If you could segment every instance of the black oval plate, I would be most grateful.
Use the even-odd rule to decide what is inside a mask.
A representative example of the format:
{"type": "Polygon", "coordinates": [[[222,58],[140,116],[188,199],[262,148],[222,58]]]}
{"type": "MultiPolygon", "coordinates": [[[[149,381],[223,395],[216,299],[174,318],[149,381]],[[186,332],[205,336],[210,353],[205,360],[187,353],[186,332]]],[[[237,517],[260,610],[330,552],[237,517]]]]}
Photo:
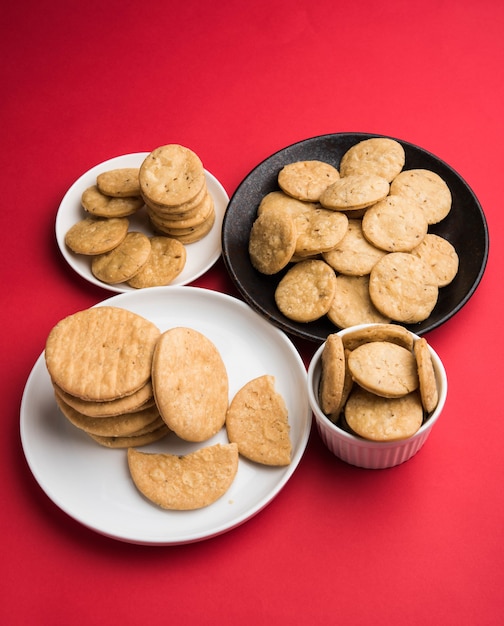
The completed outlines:
{"type": "MultiPolygon", "coordinates": [[[[329,334],[338,330],[326,317],[310,323],[297,323],[282,315],[275,304],[274,293],[279,280],[287,270],[272,276],[263,275],[253,268],[249,258],[248,247],[249,234],[261,199],[268,193],[279,189],[277,179],[280,169],[288,163],[309,159],[325,161],[339,167],[341,157],[351,146],[362,140],[383,135],[359,133],[339,133],[314,137],[293,144],[271,155],[252,170],[241,183],[231,198],[223,220],[222,237],[222,249],[225,266],[232,280],[247,303],[272,323],[287,333],[317,342],[323,342],[329,334]]],[[[406,157],[404,169],[424,168],[433,171],[440,175],[448,185],[452,194],[452,209],[444,221],[430,227],[429,231],[444,237],[453,244],[459,256],[459,271],[453,282],[440,290],[437,304],[429,317],[421,323],[404,326],[420,336],[444,323],[462,308],[474,293],[484,273],[489,251],[489,239],[487,223],[479,201],[467,183],[448,165],[432,154],[408,142],[398,140],[404,148],[406,157]]]]}

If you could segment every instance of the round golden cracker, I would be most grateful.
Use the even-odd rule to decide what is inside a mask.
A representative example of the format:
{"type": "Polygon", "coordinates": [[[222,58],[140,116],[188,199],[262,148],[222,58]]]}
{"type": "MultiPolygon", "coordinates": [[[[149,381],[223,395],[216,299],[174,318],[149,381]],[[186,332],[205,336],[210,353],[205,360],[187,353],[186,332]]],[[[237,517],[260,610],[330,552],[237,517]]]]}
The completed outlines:
{"type": "Polygon", "coordinates": [[[388,195],[390,186],[388,182],[385,178],[371,174],[355,174],[341,178],[329,186],[322,194],[320,198],[320,204],[324,207],[333,210],[344,210],[346,211],[359,209],[367,207],[383,199],[388,195]]]}
{"type": "Polygon", "coordinates": [[[420,395],[423,407],[427,413],[432,412],[437,406],[439,397],[435,373],[429,348],[427,342],[424,338],[419,338],[414,345],[414,354],[416,359],[419,381],[420,395]]]}
{"type": "Polygon", "coordinates": [[[331,184],[339,179],[339,173],[337,169],[328,163],[317,160],[304,160],[285,165],[280,171],[278,175],[278,183],[281,189],[289,195],[299,200],[317,203],[323,191],[331,184]]]}
{"type": "Polygon", "coordinates": [[[369,291],[372,302],[381,313],[395,321],[407,323],[415,323],[427,319],[436,305],[439,291],[436,281],[431,271],[421,259],[409,253],[388,253],[374,265],[370,275],[369,291]]]}
{"type": "Polygon", "coordinates": [[[125,282],[131,279],[143,267],[150,257],[151,251],[151,246],[149,238],[141,232],[129,231],[123,241],[111,251],[94,257],[91,263],[91,270],[93,275],[100,280],[108,284],[115,284],[125,282]]]}
{"type": "Polygon", "coordinates": [[[292,446],[289,434],[290,430],[287,407],[283,398],[275,389],[275,381],[272,375],[264,375],[247,382],[234,396],[227,411],[226,420],[226,428],[229,441],[238,445],[239,453],[250,460],[261,464],[273,466],[285,466],[290,464],[291,458],[292,446]]]}
{"type": "Polygon", "coordinates": [[[346,373],[346,362],[344,346],[341,337],[334,333],[327,336],[321,356],[321,375],[319,387],[319,399],[320,407],[326,415],[336,415],[340,413],[342,407],[346,373]]]}
{"type": "Polygon", "coordinates": [[[269,210],[260,214],[255,220],[252,226],[249,238],[249,254],[252,265],[261,273],[269,275],[275,274],[287,266],[295,250],[297,238],[297,232],[292,217],[286,212],[282,210],[269,210]]]}
{"type": "Polygon", "coordinates": [[[412,254],[420,258],[431,270],[439,287],[445,286],[452,282],[458,272],[459,264],[459,257],[453,245],[447,240],[437,234],[428,233],[424,238],[420,244],[411,251],[412,254]]]}
{"type": "Polygon", "coordinates": [[[171,430],[164,424],[152,431],[137,435],[133,434],[125,437],[103,436],[87,433],[95,442],[105,447],[115,449],[120,449],[138,447],[148,445],[157,441],[169,435],[171,430]]]}
{"type": "Polygon", "coordinates": [[[427,233],[428,227],[427,220],[421,208],[400,196],[390,196],[368,208],[362,220],[362,231],[367,240],[373,245],[388,252],[408,252],[420,244],[427,233]]]}
{"type": "Polygon", "coordinates": [[[445,181],[437,174],[429,170],[421,169],[403,170],[392,182],[390,188],[390,194],[401,196],[412,202],[417,203],[422,209],[429,224],[434,224],[439,222],[447,216],[451,209],[452,201],[451,191],[445,181]]]}
{"type": "Polygon", "coordinates": [[[165,331],[158,340],[154,354],[152,370],[152,381],[155,398],[161,415],[168,426],[181,438],[187,441],[200,442],[208,439],[219,431],[224,424],[228,405],[228,377],[225,365],[217,348],[205,335],[191,328],[177,327],[165,331]]]}
{"type": "Polygon", "coordinates": [[[82,194],[81,199],[82,207],[89,213],[99,217],[115,218],[126,217],[135,213],[145,204],[141,197],[123,197],[125,198],[112,197],[104,194],[99,190],[97,185],[93,185],[85,190],[82,194]]]}
{"type": "Polygon", "coordinates": [[[136,487],[147,499],[164,509],[173,510],[194,510],[208,506],[216,501],[228,491],[237,473],[239,457],[237,444],[230,443],[208,446],[181,457],[176,455],[145,453],[130,448],[127,455],[129,471],[136,487]]]}
{"type": "Polygon", "coordinates": [[[414,392],[398,398],[383,398],[356,386],[352,391],[345,406],[345,421],[354,433],[368,440],[385,442],[402,440],[412,436],[418,431],[422,424],[423,418],[423,410],[418,393],[414,392]]]}
{"type": "Polygon", "coordinates": [[[134,288],[142,288],[166,285],[170,284],[182,271],[185,265],[187,256],[185,246],[179,241],[175,239],[161,236],[150,237],[151,253],[148,260],[142,267],[127,283],[134,288]]]}
{"type": "Polygon", "coordinates": [[[412,352],[394,343],[383,341],[372,341],[364,344],[354,349],[350,354],[348,360],[348,366],[355,382],[363,388],[370,392],[380,396],[390,398],[403,396],[417,389],[419,384],[415,357],[412,352]]]}
{"type": "Polygon", "coordinates": [[[391,342],[403,347],[409,351],[413,351],[414,340],[412,335],[405,327],[395,324],[380,324],[382,323],[371,326],[367,326],[360,328],[356,328],[349,331],[343,336],[343,341],[345,348],[351,351],[363,344],[372,341],[384,341],[391,342]]]}
{"type": "Polygon", "coordinates": [[[274,296],[276,304],[281,313],[290,319],[299,322],[310,322],[320,318],[328,312],[334,296],[336,287],[336,276],[334,271],[328,264],[321,260],[315,260],[302,261],[290,268],[277,285],[274,296]]]}
{"type": "Polygon", "coordinates": [[[401,171],[405,162],[405,151],[401,144],[395,140],[388,138],[377,137],[368,139],[361,141],[350,148],[342,157],[340,164],[340,175],[343,177],[356,174],[374,174],[383,177],[390,183],[401,171]]]}
{"type": "Polygon", "coordinates": [[[72,226],[65,234],[65,244],[74,252],[78,254],[89,255],[96,255],[106,253],[117,247],[125,238],[128,232],[129,222],[128,218],[109,218],[87,217],[72,226]]]}
{"type": "Polygon", "coordinates": [[[205,183],[205,174],[201,160],[192,150],[178,144],[170,144],[156,148],[148,155],[140,166],[139,179],[142,195],[156,203],[165,206],[176,206],[191,201],[201,190],[205,183]]]}
{"type": "Polygon", "coordinates": [[[342,213],[319,208],[312,207],[304,211],[303,218],[304,216],[303,224],[297,227],[298,222],[295,221],[297,236],[295,250],[295,255],[306,256],[310,256],[331,250],[342,240],[346,233],[348,228],[348,218],[342,213]]]}
{"type": "Polygon", "coordinates": [[[138,431],[143,430],[150,432],[164,423],[162,421],[146,430],[145,429],[156,421],[160,419],[159,411],[155,405],[147,409],[140,411],[112,417],[107,417],[93,418],[85,415],[77,411],[67,404],[55,393],[56,402],[62,413],[68,421],[81,430],[93,435],[112,437],[122,437],[129,436],[133,434],[139,434],[138,431]]]}
{"type": "Polygon", "coordinates": [[[84,400],[69,394],[53,383],[55,393],[68,405],[78,412],[86,416],[93,418],[106,418],[133,412],[149,408],[154,405],[152,386],[149,381],[137,391],[130,395],[113,400],[107,401],[94,401],[84,400]]]}
{"type": "Polygon", "coordinates": [[[141,193],[139,181],[139,168],[118,168],[98,174],[97,179],[97,188],[104,194],[113,197],[140,197],[141,193]]]}
{"type": "Polygon", "coordinates": [[[104,306],[84,310],[66,317],[53,327],[47,339],[45,349],[45,362],[52,381],[67,393],[86,400],[99,401],[111,400],[130,395],[146,385],[150,381],[153,352],[161,332],[153,323],[141,316],[121,308],[109,306],[104,306]]]}
{"type": "Polygon", "coordinates": [[[341,328],[345,328],[365,323],[389,323],[391,320],[378,311],[372,302],[369,293],[369,276],[349,276],[341,274],[336,277],[336,286],[335,295],[328,311],[327,316],[332,323],[341,328]]]}
{"type": "Polygon", "coordinates": [[[362,228],[362,221],[357,219],[349,219],[348,223],[347,232],[340,242],[332,249],[322,254],[324,260],[339,273],[352,276],[361,276],[369,274],[375,263],[387,253],[384,250],[380,249],[368,242],[363,233],[362,228]]]}

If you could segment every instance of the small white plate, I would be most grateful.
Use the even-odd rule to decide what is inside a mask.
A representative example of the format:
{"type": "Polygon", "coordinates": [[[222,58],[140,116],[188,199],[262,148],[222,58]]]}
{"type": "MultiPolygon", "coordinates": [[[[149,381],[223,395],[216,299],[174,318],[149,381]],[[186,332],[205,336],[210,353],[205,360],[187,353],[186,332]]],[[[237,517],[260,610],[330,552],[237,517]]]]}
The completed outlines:
{"type": "MultiPolygon", "coordinates": [[[[149,153],[143,152],[119,156],[96,165],[77,179],[65,194],[58,210],[55,226],[57,243],[63,256],[70,266],[82,277],[88,281],[105,289],[119,293],[132,292],[137,291],[125,283],[110,285],[95,278],[91,271],[91,257],[73,253],[65,244],[65,235],[71,226],[87,216],[81,204],[81,197],[84,190],[96,183],[96,178],[99,173],[115,168],[139,167],[149,153]]],[[[221,233],[223,217],[229,201],[228,195],[221,183],[211,174],[205,170],[207,187],[214,200],[216,216],[212,230],[200,241],[186,245],[187,256],[185,267],[170,285],[185,285],[197,279],[212,267],[221,254],[221,233]]],[[[139,231],[149,235],[153,235],[146,212],[142,209],[136,214],[128,217],[130,223],[129,230],[139,231]]]]}
{"type": "MultiPolygon", "coordinates": [[[[240,457],[238,473],[228,492],[211,506],[196,511],[178,512],[162,510],[141,496],[129,476],[125,450],[103,448],[70,423],[58,410],[42,353],[36,362],[27,381],[21,404],[20,429],[23,448],[30,469],[42,489],[55,504],[75,520],[101,534],[130,543],[161,545],[189,543],[212,537],[230,530],[251,518],[272,501],[288,481],[299,464],[308,442],[312,416],[308,398],[306,368],[297,350],[284,333],[269,323],[244,303],[230,296],[199,288],[178,286],[152,288],[114,296],[98,304],[118,306],[144,316],[164,331],[173,326],[191,327],[205,334],[218,348],[228,371],[230,399],[246,381],[264,374],[274,375],[276,390],[283,395],[288,410],[293,450],[291,465],[279,468],[262,466],[240,457]]],[[[147,451],[172,453],[182,455],[206,445],[228,441],[224,427],[213,439],[201,444],[187,443],[170,434],[167,438],[143,448],[147,451]]]]}

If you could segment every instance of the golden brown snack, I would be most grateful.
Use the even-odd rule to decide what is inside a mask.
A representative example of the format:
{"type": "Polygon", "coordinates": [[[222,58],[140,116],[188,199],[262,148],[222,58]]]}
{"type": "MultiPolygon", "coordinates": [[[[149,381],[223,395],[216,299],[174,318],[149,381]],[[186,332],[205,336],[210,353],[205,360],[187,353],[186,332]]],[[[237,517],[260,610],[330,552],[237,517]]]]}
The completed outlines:
{"type": "Polygon", "coordinates": [[[438,295],[438,289],[437,282],[430,269],[421,259],[409,253],[396,252],[388,254],[378,261],[371,271],[369,289],[372,302],[381,313],[395,321],[407,323],[415,323],[425,320],[431,313],[437,303],[438,295]]]}
{"type": "Polygon", "coordinates": [[[273,376],[263,375],[248,382],[236,393],[231,402],[226,415],[226,429],[230,443],[236,443],[240,454],[248,459],[261,464],[273,466],[284,466],[290,464],[292,448],[289,432],[288,412],[283,398],[275,389],[275,381],[273,376]]]}
{"type": "Polygon", "coordinates": [[[113,197],[140,197],[141,193],[139,181],[139,168],[116,168],[118,169],[109,170],[97,175],[97,186],[101,193],[113,197]]]}
{"type": "Polygon", "coordinates": [[[417,204],[421,207],[429,224],[434,224],[439,222],[447,216],[451,208],[452,200],[450,189],[444,180],[437,174],[429,170],[421,169],[403,170],[392,182],[390,188],[390,194],[402,196],[408,200],[417,204]]]}
{"type": "Polygon", "coordinates": [[[142,195],[153,202],[165,206],[177,206],[191,201],[201,190],[205,183],[204,169],[201,160],[192,150],[178,144],[169,144],[155,149],[146,157],[140,168],[139,179],[142,195]]]}
{"type": "Polygon", "coordinates": [[[152,381],[155,398],[161,415],[168,426],[181,438],[187,441],[200,442],[208,439],[219,431],[224,424],[228,405],[228,377],[225,365],[217,348],[205,335],[191,328],[177,327],[165,331],[158,340],[154,354],[152,368],[152,381]]]}
{"type": "Polygon", "coordinates": [[[327,316],[331,322],[340,328],[344,328],[365,323],[388,323],[392,320],[378,311],[372,302],[369,293],[369,276],[349,276],[341,274],[336,277],[336,287],[335,294],[330,307],[327,313],[327,316]]]}
{"type": "Polygon", "coordinates": [[[81,204],[85,211],[95,216],[111,218],[126,217],[135,213],[143,206],[144,202],[142,198],[138,196],[121,198],[108,196],[104,194],[99,190],[97,185],[93,185],[85,190],[81,197],[81,204]]]}
{"type": "Polygon", "coordinates": [[[362,221],[362,231],[367,240],[373,245],[388,252],[408,252],[420,244],[427,234],[428,224],[424,213],[419,206],[400,196],[389,196],[367,209],[362,221]]]}
{"type": "Polygon", "coordinates": [[[320,198],[320,202],[323,207],[334,210],[347,211],[359,209],[367,207],[385,198],[389,192],[390,185],[385,178],[371,174],[354,174],[341,178],[329,186],[322,194],[320,198]]]}
{"type": "Polygon", "coordinates": [[[348,366],[355,382],[367,391],[386,398],[394,398],[403,396],[417,389],[419,384],[415,357],[412,352],[394,343],[373,341],[362,345],[350,352],[348,360],[348,366]]]}
{"type": "Polygon", "coordinates": [[[181,242],[175,239],[161,236],[150,237],[151,253],[148,260],[142,267],[127,283],[134,288],[142,288],[166,285],[170,284],[182,271],[186,262],[186,248],[181,242]]]}
{"type": "Polygon", "coordinates": [[[437,405],[439,397],[436,378],[431,356],[427,342],[424,338],[420,338],[415,342],[414,349],[414,353],[416,360],[418,372],[420,394],[423,407],[428,414],[433,411],[437,405]]]}
{"type": "Polygon", "coordinates": [[[65,235],[65,244],[74,252],[78,254],[91,255],[96,255],[105,253],[110,251],[117,247],[125,238],[129,227],[129,222],[127,218],[109,218],[87,217],[72,226],[65,235]]]}
{"type": "Polygon", "coordinates": [[[275,291],[275,301],[280,311],[288,318],[300,322],[309,322],[318,319],[327,313],[334,297],[336,286],[336,277],[333,269],[326,262],[319,260],[306,260],[298,263],[288,270],[279,283],[275,291]]]}
{"type": "Polygon", "coordinates": [[[405,154],[404,149],[400,143],[393,139],[381,137],[363,140],[354,145],[343,155],[340,165],[340,175],[343,177],[356,174],[374,174],[383,177],[390,183],[401,171],[405,162],[405,154]]]}
{"type": "Polygon", "coordinates": [[[65,417],[76,427],[90,434],[109,437],[124,437],[139,434],[138,431],[143,430],[146,432],[151,432],[164,423],[160,419],[159,412],[155,406],[139,411],[127,414],[110,417],[103,417],[95,418],[87,416],[77,411],[63,401],[57,393],[55,396],[58,406],[65,417]]]}
{"type": "Polygon", "coordinates": [[[297,232],[292,218],[287,212],[280,210],[271,210],[261,213],[255,220],[252,227],[249,240],[249,253],[252,265],[261,273],[269,275],[274,274],[286,267],[295,251],[297,236],[297,232]]]}
{"type": "Polygon", "coordinates": [[[423,411],[418,392],[413,392],[399,398],[386,398],[378,396],[358,387],[354,387],[345,406],[345,421],[354,433],[366,439],[380,442],[403,440],[415,434],[423,423],[423,411]]]}
{"type": "Polygon", "coordinates": [[[91,264],[91,270],[94,276],[100,280],[108,284],[114,284],[126,282],[136,275],[147,262],[151,253],[151,246],[149,238],[141,232],[129,231],[123,241],[111,251],[94,257],[91,264]]]}
{"type": "Polygon", "coordinates": [[[171,430],[164,424],[150,432],[139,434],[134,434],[125,437],[103,436],[87,433],[89,437],[97,443],[105,447],[115,449],[121,449],[145,446],[160,440],[169,435],[171,430]]]}
{"type": "Polygon", "coordinates": [[[55,393],[68,405],[80,413],[89,417],[96,418],[104,418],[111,417],[149,408],[154,405],[154,400],[150,379],[146,384],[133,394],[109,401],[94,401],[84,400],[67,393],[53,383],[55,393]]]}
{"type": "Polygon", "coordinates": [[[231,443],[205,447],[182,457],[175,455],[146,453],[131,449],[128,450],[128,465],[133,482],[139,491],[149,500],[164,509],[175,510],[194,510],[208,506],[224,495],[230,487],[236,475],[238,467],[238,445],[231,443]]]}
{"type": "Polygon", "coordinates": [[[459,257],[454,247],[450,242],[439,235],[428,233],[420,244],[411,251],[412,254],[418,257],[429,267],[433,274],[439,287],[445,286],[452,282],[458,272],[459,262],[459,257]]]}
{"type": "Polygon", "coordinates": [[[343,343],[347,349],[352,350],[365,343],[372,341],[385,341],[395,343],[405,348],[410,351],[413,349],[414,341],[410,332],[402,326],[394,324],[376,324],[378,325],[368,326],[361,328],[352,329],[343,336],[343,343]]]}
{"type": "Polygon", "coordinates": [[[339,273],[352,276],[361,276],[368,275],[378,260],[385,256],[386,252],[369,243],[364,236],[362,229],[362,220],[358,219],[349,219],[347,231],[345,235],[335,247],[322,255],[324,260],[339,273]]]}
{"type": "Polygon", "coordinates": [[[326,414],[338,415],[342,409],[343,401],[343,394],[345,385],[346,363],[345,352],[342,340],[340,336],[334,333],[327,337],[321,357],[322,361],[322,365],[319,392],[319,400],[322,411],[326,414]]]}
{"type": "Polygon", "coordinates": [[[288,164],[282,168],[278,175],[278,183],[281,189],[289,195],[301,201],[314,202],[318,202],[323,191],[331,184],[339,179],[339,173],[337,169],[328,163],[317,160],[304,160],[288,164]]]}
{"type": "Polygon", "coordinates": [[[86,400],[101,401],[111,400],[130,395],[146,385],[150,379],[153,353],[160,334],[159,329],[152,323],[141,316],[121,308],[109,306],[104,306],[84,310],[66,317],[53,327],[46,341],[45,358],[47,369],[53,382],[69,394],[86,400]]]}

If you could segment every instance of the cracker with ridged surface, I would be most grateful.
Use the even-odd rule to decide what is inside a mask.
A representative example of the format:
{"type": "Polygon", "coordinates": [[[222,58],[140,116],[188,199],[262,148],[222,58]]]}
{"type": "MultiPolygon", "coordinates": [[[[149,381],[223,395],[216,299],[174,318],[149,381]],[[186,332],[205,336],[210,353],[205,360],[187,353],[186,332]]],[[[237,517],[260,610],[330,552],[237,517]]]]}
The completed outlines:
{"type": "Polygon", "coordinates": [[[175,327],[164,332],[158,340],[154,353],[152,367],[152,382],[155,399],[161,415],[168,426],[181,438],[187,441],[200,442],[208,439],[217,433],[224,424],[229,401],[228,396],[229,383],[226,367],[217,348],[211,340],[195,329],[180,327],[175,327]]]}
{"type": "Polygon", "coordinates": [[[45,349],[45,362],[52,381],[67,393],[85,400],[100,401],[112,400],[133,394],[148,383],[150,379],[154,349],[161,332],[153,323],[141,316],[118,307],[104,306],[84,310],[66,317],[53,327],[47,339],[45,349]]]}
{"type": "Polygon", "coordinates": [[[284,466],[289,464],[291,460],[292,445],[289,434],[290,430],[287,407],[283,398],[275,389],[275,381],[273,376],[264,375],[247,382],[234,396],[227,411],[226,420],[226,428],[229,441],[238,445],[239,453],[250,460],[261,464],[273,466],[284,466]]]}
{"type": "Polygon", "coordinates": [[[228,444],[219,444],[205,447],[181,457],[177,455],[147,453],[129,449],[127,457],[129,470],[133,481],[138,490],[149,500],[163,509],[172,510],[194,510],[208,506],[216,501],[228,491],[238,471],[238,445],[232,443],[228,444]]]}

